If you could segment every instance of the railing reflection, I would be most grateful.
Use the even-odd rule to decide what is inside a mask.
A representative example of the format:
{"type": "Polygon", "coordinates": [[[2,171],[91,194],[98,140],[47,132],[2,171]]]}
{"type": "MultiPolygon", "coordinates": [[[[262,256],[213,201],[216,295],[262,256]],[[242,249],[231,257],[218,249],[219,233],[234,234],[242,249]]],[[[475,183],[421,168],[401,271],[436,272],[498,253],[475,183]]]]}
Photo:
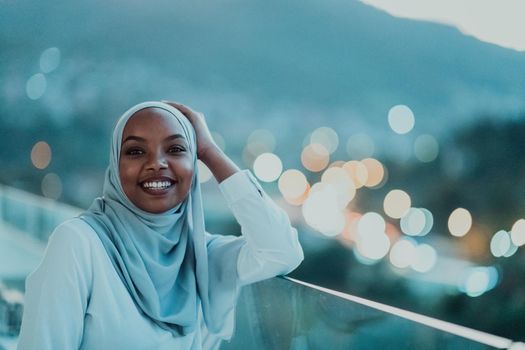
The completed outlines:
{"type": "Polygon", "coordinates": [[[510,340],[378,303],[313,285],[300,281],[285,277],[267,280],[244,288],[240,297],[236,318],[236,332],[231,342],[222,344],[223,350],[242,349],[355,349],[361,350],[398,349],[523,349],[523,343],[514,343],[510,340]]]}
{"type": "Polygon", "coordinates": [[[40,240],[46,242],[53,229],[60,223],[79,214],[81,209],[57,202],[53,200],[38,196],[13,188],[5,186],[0,186],[0,221],[16,228],[32,237],[40,240]]]}

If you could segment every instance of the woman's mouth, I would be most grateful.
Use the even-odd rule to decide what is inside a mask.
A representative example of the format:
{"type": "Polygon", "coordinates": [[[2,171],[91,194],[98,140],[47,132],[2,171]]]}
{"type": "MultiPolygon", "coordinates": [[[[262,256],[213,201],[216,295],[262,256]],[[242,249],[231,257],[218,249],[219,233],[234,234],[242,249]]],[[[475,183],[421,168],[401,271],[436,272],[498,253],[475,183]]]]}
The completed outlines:
{"type": "Polygon", "coordinates": [[[171,180],[152,180],[148,181],[145,181],[141,183],[141,188],[146,192],[150,194],[163,194],[167,192],[170,188],[174,186],[175,182],[171,180]]]}

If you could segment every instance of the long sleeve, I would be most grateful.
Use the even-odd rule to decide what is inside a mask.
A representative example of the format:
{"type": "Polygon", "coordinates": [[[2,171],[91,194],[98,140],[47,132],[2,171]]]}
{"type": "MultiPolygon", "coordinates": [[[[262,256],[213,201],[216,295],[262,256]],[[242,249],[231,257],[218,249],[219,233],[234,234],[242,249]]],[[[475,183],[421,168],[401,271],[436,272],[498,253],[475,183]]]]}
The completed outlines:
{"type": "Polygon", "coordinates": [[[302,249],[298,240],[297,230],[291,226],[288,216],[284,210],[278,207],[264,191],[248,169],[232,175],[222,182],[219,187],[240,226],[245,244],[241,246],[237,261],[237,269],[240,285],[244,285],[290,272],[298,266],[304,258],[302,249]]]}
{"type": "Polygon", "coordinates": [[[74,226],[66,222],[58,227],[51,236],[42,262],[36,270],[27,277],[26,286],[24,313],[18,346],[18,350],[43,349],[63,350],[78,349],[82,340],[84,325],[84,316],[86,312],[91,285],[92,275],[92,266],[90,260],[89,243],[86,238],[76,231],[74,226]]]}

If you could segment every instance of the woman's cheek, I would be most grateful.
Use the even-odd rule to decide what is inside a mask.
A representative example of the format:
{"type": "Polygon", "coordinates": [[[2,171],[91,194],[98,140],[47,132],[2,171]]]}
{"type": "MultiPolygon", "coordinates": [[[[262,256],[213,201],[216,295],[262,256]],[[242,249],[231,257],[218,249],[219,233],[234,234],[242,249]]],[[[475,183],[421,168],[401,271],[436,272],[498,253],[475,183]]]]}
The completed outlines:
{"type": "Polygon", "coordinates": [[[132,166],[132,165],[125,161],[121,161],[119,164],[119,170],[120,180],[123,187],[130,184],[131,183],[136,183],[138,179],[134,175],[135,172],[132,166]]]}

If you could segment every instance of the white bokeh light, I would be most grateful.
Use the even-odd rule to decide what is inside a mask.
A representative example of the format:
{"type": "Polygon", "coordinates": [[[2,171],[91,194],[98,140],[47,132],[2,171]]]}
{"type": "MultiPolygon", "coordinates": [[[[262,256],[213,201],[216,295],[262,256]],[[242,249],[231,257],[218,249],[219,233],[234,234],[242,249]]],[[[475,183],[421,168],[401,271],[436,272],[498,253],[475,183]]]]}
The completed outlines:
{"type": "Polygon", "coordinates": [[[448,221],[448,225],[449,231],[453,236],[460,237],[464,236],[468,233],[472,226],[472,217],[469,211],[463,208],[456,208],[450,215],[448,221]]]}
{"type": "Polygon", "coordinates": [[[431,246],[427,244],[422,244],[416,247],[415,257],[411,265],[412,269],[418,272],[424,273],[429,271],[433,269],[437,262],[437,253],[435,249],[431,246]]]}
{"type": "Polygon", "coordinates": [[[460,291],[465,293],[471,297],[476,297],[481,295],[495,287],[498,281],[499,277],[496,268],[492,267],[472,267],[466,271],[466,275],[458,287],[460,291]]]}
{"type": "Polygon", "coordinates": [[[369,259],[373,260],[377,260],[381,259],[388,254],[390,246],[390,241],[387,235],[383,233],[377,231],[373,231],[363,235],[359,235],[357,241],[357,248],[360,254],[369,259]]]}
{"type": "Polygon", "coordinates": [[[518,219],[513,225],[511,231],[511,238],[514,245],[519,246],[520,246],[525,244],[525,220],[523,219],[518,219]]]}
{"type": "Polygon", "coordinates": [[[367,212],[359,220],[357,226],[357,238],[356,236],[357,249],[361,255],[373,261],[381,259],[388,254],[390,247],[390,241],[388,237],[385,233],[386,225],[384,218],[376,212],[367,212]]]}
{"type": "Polygon", "coordinates": [[[29,98],[33,100],[36,100],[43,96],[46,90],[47,86],[47,81],[45,76],[41,73],[37,73],[29,78],[26,84],[26,93],[29,98]]]}
{"type": "Polygon", "coordinates": [[[310,143],[315,144],[320,144],[324,146],[328,151],[331,155],[337,148],[339,143],[339,139],[337,134],[332,128],[326,127],[320,127],[313,131],[310,137],[310,143]]]}
{"type": "Polygon", "coordinates": [[[504,256],[511,247],[511,240],[509,235],[505,230],[500,230],[494,234],[491,240],[490,245],[490,251],[494,257],[500,257],[504,256]]]}
{"type": "Polygon", "coordinates": [[[281,174],[283,168],[282,163],[279,157],[272,153],[263,153],[256,158],[253,165],[253,169],[255,174],[261,181],[268,182],[272,182],[278,179],[281,174]]]}
{"type": "Polygon", "coordinates": [[[506,252],[505,252],[503,256],[507,258],[512,256],[513,255],[517,252],[518,246],[514,245],[511,240],[509,247],[506,252]]]}
{"type": "Polygon", "coordinates": [[[383,202],[383,207],[386,214],[392,218],[398,219],[402,217],[406,214],[409,209],[411,205],[411,199],[409,195],[405,191],[397,189],[389,191],[385,198],[383,202]]]}
{"type": "Polygon", "coordinates": [[[388,115],[388,121],[390,126],[393,131],[399,134],[405,134],[409,132],[413,129],[415,122],[414,115],[412,111],[408,106],[404,105],[396,105],[389,110],[388,115]]]}
{"type": "Polygon", "coordinates": [[[321,180],[322,183],[329,184],[333,185],[337,191],[339,207],[342,208],[346,207],[350,201],[354,198],[356,191],[354,184],[348,174],[346,170],[338,167],[331,167],[326,170],[323,174],[321,180]]]}
{"type": "Polygon", "coordinates": [[[377,213],[373,212],[367,212],[359,219],[358,226],[358,233],[364,235],[370,232],[379,232],[384,233],[386,228],[386,224],[383,217],[377,213]]]}
{"type": "Polygon", "coordinates": [[[334,236],[338,234],[344,229],[345,223],[345,218],[339,206],[337,192],[334,186],[327,184],[322,184],[318,183],[313,186],[309,195],[302,207],[302,214],[307,224],[327,236],[334,236]]]}
{"type": "Polygon", "coordinates": [[[408,208],[404,213],[400,221],[400,228],[403,233],[410,236],[425,236],[432,230],[434,223],[433,215],[428,209],[424,208],[408,208]]]}
{"type": "Polygon", "coordinates": [[[61,54],[59,49],[55,47],[51,47],[43,51],[41,55],[39,60],[40,68],[43,73],[49,73],[55,70],[59,66],[60,62],[61,54]]]}
{"type": "Polygon", "coordinates": [[[421,209],[417,208],[410,208],[406,214],[401,218],[400,223],[400,227],[403,233],[410,236],[417,236],[422,234],[427,226],[427,217],[421,209]]]}
{"type": "Polygon", "coordinates": [[[413,240],[409,239],[400,239],[393,245],[389,255],[391,264],[398,268],[407,268],[412,264],[416,254],[416,244],[413,240]]]}

